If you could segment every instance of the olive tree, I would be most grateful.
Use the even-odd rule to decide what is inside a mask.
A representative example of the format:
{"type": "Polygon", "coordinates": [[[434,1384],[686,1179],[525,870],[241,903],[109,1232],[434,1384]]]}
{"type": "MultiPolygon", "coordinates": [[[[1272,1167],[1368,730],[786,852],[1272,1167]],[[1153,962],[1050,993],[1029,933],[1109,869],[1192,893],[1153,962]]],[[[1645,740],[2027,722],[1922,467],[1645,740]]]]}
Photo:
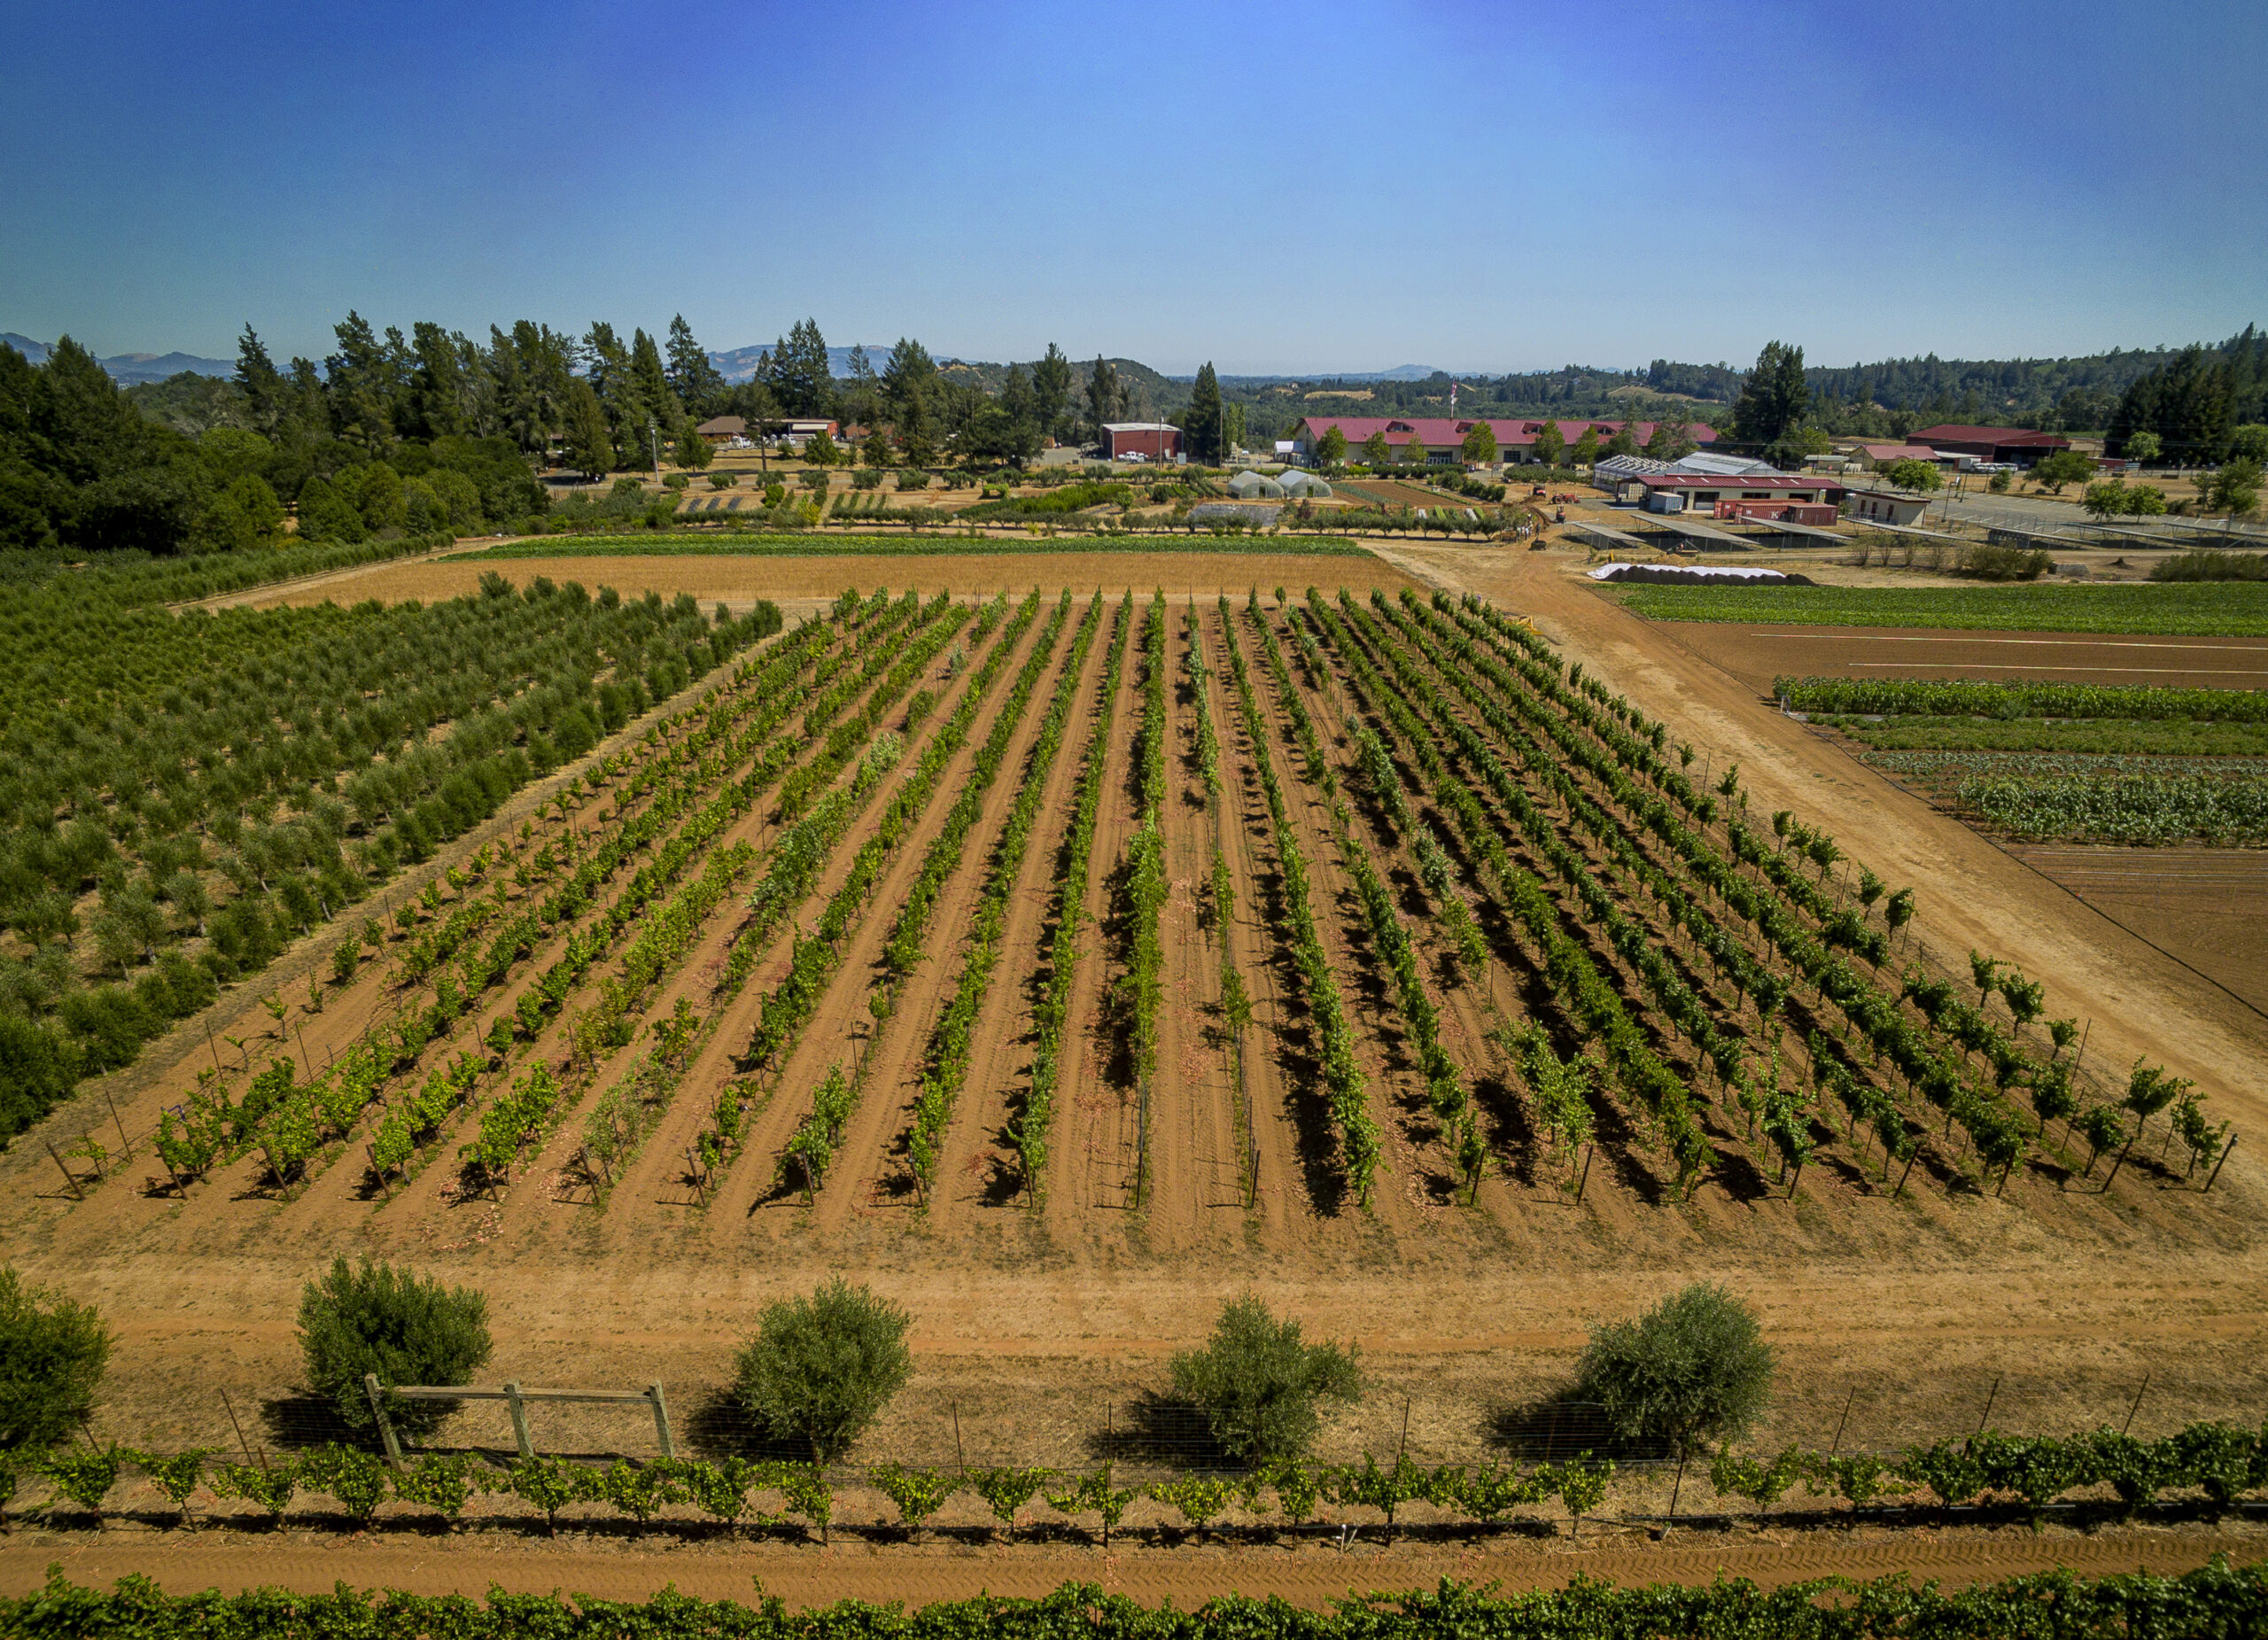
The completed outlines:
{"type": "MultiPolygon", "coordinates": [[[[342,1420],[358,1432],[373,1432],[377,1422],[363,1380],[374,1373],[381,1385],[462,1385],[491,1358],[485,1295],[474,1289],[445,1287],[439,1280],[365,1258],[353,1268],[340,1255],[323,1277],[306,1285],[298,1317],[307,1387],[330,1401],[342,1420]]],[[[396,1401],[387,1406],[388,1418],[415,1433],[428,1430],[457,1409],[459,1402],[396,1401]]]]}
{"type": "Polygon", "coordinates": [[[104,1373],[113,1340],[95,1310],[69,1298],[25,1285],[14,1269],[0,1266],[0,1465],[12,1451],[40,1451],[65,1437],[74,1422],[86,1416],[104,1373]]]}
{"type": "Polygon", "coordinates": [[[737,1356],[737,1395],[750,1416],[776,1437],[805,1441],[817,1464],[834,1462],[874,1419],[911,1376],[911,1359],[905,1339],[911,1317],[904,1309],[838,1278],[809,1296],[768,1304],[760,1314],[758,1332],[737,1356]]]}
{"type": "Polygon", "coordinates": [[[1679,1462],[1679,1485],[1685,1463],[1709,1445],[1736,1440],[1748,1431],[1768,1403],[1775,1362],[1751,1310],[1720,1286],[1696,1282],[1666,1299],[1635,1320],[1612,1323],[1595,1328],[1580,1364],[1578,1397],[1599,1404],[1617,1437],[1663,1448],[1679,1462]]]}
{"type": "Polygon", "coordinates": [[[1169,1364],[1175,1394],[1203,1411],[1215,1439],[1230,1454],[1256,1465],[1295,1458],[1311,1446],[1319,1429],[1318,1403],[1326,1400],[1350,1403],[1359,1398],[1363,1386],[1354,1348],[1328,1342],[1306,1344],[1296,1320],[1277,1321],[1259,1298],[1249,1295],[1225,1304],[1205,1349],[1176,1354],[1169,1364]]]}

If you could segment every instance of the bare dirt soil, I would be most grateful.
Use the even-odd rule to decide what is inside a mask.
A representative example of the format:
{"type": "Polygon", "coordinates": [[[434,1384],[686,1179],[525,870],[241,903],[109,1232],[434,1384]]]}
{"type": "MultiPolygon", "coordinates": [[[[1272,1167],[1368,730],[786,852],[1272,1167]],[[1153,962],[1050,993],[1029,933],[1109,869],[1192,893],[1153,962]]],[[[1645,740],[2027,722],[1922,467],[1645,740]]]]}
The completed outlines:
{"type": "MultiPolygon", "coordinates": [[[[1076,766],[1096,714],[1102,641],[1090,657],[1024,876],[939,1176],[956,1182],[927,1216],[908,1204],[896,1146],[928,1022],[958,968],[967,911],[1070,641],[1058,642],[931,927],[929,959],[876,1046],[861,1020],[875,941],[971,761],[965,748],[869,902],[866,922],[720,1193],[698,1210],[668,1163],[786,962],[783,939],[739,995],[649,1151],[602,1210],[548,1186],[563,1140],[494,1201],[449,1192],[442,1162],[389,1201],[354,1189],[346,1161],[287,1201],[256,1187],[249,1166],[176,1201],[115,1180],[75,1202],[43,1153],[21,1145],[0,1158],[0,1243],[26,1274],[98,1306],[120,1338],[95,1434],[150,1446],[273,1444],[322,1433],[299,1383],[292,1313],[302,1284],[336,1254],[399,1256],[488,1293],[497,1376],[550,1387],[664,1381],[698,1450],[729,1445],[731,1357],[762,1303],[842,1271],[912,1310],[915,1380],[857,1451],[858,1458],[1087,1465],[1231,1295],[1253,1288],[1309,1331],[1360,1345],[1371,1391],[1326,1430],[1326,1456],[1391,1450],[1406,1418],[1413,1457],[1453,1461],[1495,1452],[1508,1422],[1564,1383],[1588,1329],[1694,1278],[1723,1281],[1754,1303],[1782,1358],[1780,1396],[1760,1440],[1845,1442],[1879,1450],[1972,1430],[1989,1400],[2000,1427],[2059,1432],[2125,1417],[2148,1377],[2134,1429],[2154,1434],[2201,1417],[2256,1418],[2268,1393],[2268,1297],[2260,1234],[2268,1171],[2241,1147],[2212,1194],[2137,1155],[2110,1194],[2055,1169],[2020,1170],[2000,1198],[1935,1181],[1896,1199],[1856,1162],[1808,1171],[1796,1197],[1742,1186],[1736,1133],[1711,1132],[1725,1161],[1690,1201],[1666,1199],[1643,1131],[1612,1139],[1581,1207],[1532,1165],[1511,1115],[1491,1131],[1501,1156],[1475,1209],[1446,1205],[1407,1050],[1368,976],[1367,935],[1239,595],[1266,560],[1075,556],[1054,583],[1197,588],[1226,797],[1221,832],[1186,797],[1195,698],[1180,685],[1180,598],[1169,617],[1169,1022],[1150,1201],[1137,1211],[1129,1187],[1135,1130],[1107,995],[1125,968],[1111,877],[1138,814],[1138,663],[1130,654],[1116,705],[1065,1080],[1043,1211],[997,1189],[1006,1104],[1028,1073],[1031,973],[1076,766]],[[1277,868],[1254,770],[1264,756],[1285,783],[1388,1143],[1376,1211],[1365,1215],[1332,1190],[1304,1021],[1270,906],[1277,868]],[[1254,1212],[1239,1200],[1231,1075],[1206,1035],[1213,965],[1194,896],[1217,834],[1238,879],[1231,937],[1254,994],[1254,1110],[1262,1188],[1254,1212]],[[814,1207],[773,1193],[778,1145],[832,1059],[857,1050],[889,1055],[814,1207]],[[1253,670],[1269,743],[1251,746],[1228,701],[1231,643],[1253,670]],[[1223,625],[1208,595],[1218,580],[1239,612],[1223,625]]],[[[1737,760],[1755,806],[1791,808],[1894,882],[1917,885],[1923,948],[1943,967],[1973,946],[2013,959],[2047,984],[2049,1012],[2092,1021],[2091,1061],[2163,1060],[2248,1132],[2261,1131],[2268,1022],[2015,859],[1782,717],[1742,678],[1580,585],[1570,556],[1398,544],[1384,577],[1475,590],[1518,612],[1722,766],[1737,760]]],[[[901,560],[602,559],[586,577],[629,588],[720,574],[745,596],[817,598],[849,583],[1021,588],[1049,578],[1032,557],[901,560]]],[[[320,1539],[301,1564],[357,1582],[575,1583],[557,1561],[507,1575],[488,1547],[436,1538],[408,1552],[320,1539]],[[427,1571],[349,1570],[364,1551],[427,1571]]],[[[1257,1568],[1317,1564],[1305,1551],[1190,1551],[1156,1574],[1190,1590],[1266,1587],[1257,1568]]],[[[1911,1535],[1888,1543],[1803,1538],[1803,1571],[1960,1566],[1911,1535]]],[[[547,1414],[537,1434],[546,1450],[651,1451],[652,1431],[613,1411],[547,1414]]],[[[849,1547],[808,1557],[814,1599],[872,1589],[922,1598],[917,1580],[849,1547]]],[[[152,1045],[128,1122],[141,1132],[207,1053],[204,1041],[152,1045]]],[[[1612,1576],[1705,1575],[1715,1563],[1791,1576],[1679,1535],[1612,1576]]],[[[196,1560],[208,1547],[167,1539],[121,1553],[193,1581],[297,1577],[196,1560]]],[[[315,1053],[350,1039],[378,1004],[354,990],[294,1029],[315,1053]]],[[[2090,1555],[2107,1537],[2047,1537],[1974,1560],[1989,1572],[2090,1555]]],[[[1297,684],[1343,773],[1352,757],[1336,682],[1297,684]]],[[[1495,1543],[1456,1560],[1487,1575],[1564,1577],[1553,1549],[1524,1574],[1495,1543]]],[[[1442,1029],[1477,1068],[1482,1000],[1460,994],[1442,1029]]],[[[641,1589],[700,1557],[641,1547],[622,1588],[641,1589]]],[[[1285,559],[1286,586],[1338,585],[1362,560],[1285,559]]],[[[470,1411],[443,1438],[466,1445],[505,1442],[501,1411],[470,1411]]],[[[1035,1589],[1099,1560],[1032,1552],[1035,1589]]],[[[252,1037],[267,1017],[247,995],[223,1030],[252,1037]]],[[[1371,1579],[1324,1560],[1310,1592],[1371,1579]]],[[[1003,1589],[1019,1548],[969,1574],[1003,1589]]],[[[566,579],[566,560],[479,566],[566,579]]],[[[989,733],[1011,671],[976,719],[970,746],[989,733]]],[[[670,985],[688,989],[721,947],[710,944],[670,985]]],[[[735,1589],[758,1556],[724,1557],[735,1589]]],[[[413,566],[422,597],[447,564],[413,566]]],[[[2119,1538],[2117,1565],[2148,1557],[2119,1538]]]]}
{"type": "Polygon", "coordinates": [[[2268,688],[2268,638],[1972,633],[1921,629],[1814,627],[1734,623],[1653,622],[1658,643],[1680,647],[1768,697],[1775,677],[1815,675],[1860,678],[1976,678],[2000,681],[2061,681],[2244,688],[2268,688]]]}
{"type": "Polygon", "coordinates": [[[375,566],[279,591],[258,588],[230,601],[260,607],[361,600],[439,600],[473,593],[484,573],[496,572],[520,587],[540,576],[639,595],[690,593],[704,603],[718,599],[739,606],[761,598],[803,607],[830,601],[845,587],[917,587],[928,593],[949,588],[959,595],[1021,595],[1037,586],[1045,593],[1162,589],[1171,597],[1243,596],[1251,587],[1301,589],[1310,584],[1367,593],[1373,586],[1391,593],[1415,581],[1374,558],[1291,555],[1033,553],[990,555],[870,556],[850,554],[788,558],[757,558],[703,554],[485,560],[432,559],[375,566]]]}
{"type": "Polygon", "coordinates": [[[2268,851],[2194,848],[2132,848],[2108,845],[2008,843],[2008,852],[2085,902],[2268,1014],[2268,851]]]}
{"type": "Polygon", "coordinates": [[[1744,1576],[1766,1588],[1830,1575],[1867,1578],[1901,1573],[1953,1588],[2062,1566],[2092,1575],[2137,1571],[2177,1574],[2224,1553],[2241,1565],[2258,1558],[2266,1537],[2244,1525],[2078,1532],[2057,1527],[1896,1531],[1877,1528],[1806,1534],[1682,1528],[1665,1540],[1586,1523],[1583,1539],[1376,1542],[1376,1528],[1342,1551],[1334,1535],[1277,1547],[1169,1546],[1115,1540],[1109,1550],[1044,1543],[991,1544],[975,1531],[910,1546],[839,1537],[829,1546],[694,1540],[661,1548],[652,1539],[568,1533],[557,1540],[428,1536],[408,1541],[309,1532],[156,1534],[128,1526],[86,1531],[17,1531],[0,1545],[0,1591],[27,1594],[43,1584],[50,1564],[80,1585],[104,1587],[129,1573],[151,1578],[170,1594],[272,1587],[327,1594],[338,1583],[423,1594],[554,1593],[638,1602],[672,1584],[684,1596],[752,1604],[760,1591],[797,1610],[850,1598],[915,1606],[983,1595],[1029,1598],[1076,1581],[1154,1606],[1169,1599],[1185,1612],[1212,1597],[1237,1594],[1320,1610],[1351,1593],[1433,1588],[1444,1577],[1521,1591],[1560,1588],[1578,1575],[1626,1585],[1744,1576]]]}

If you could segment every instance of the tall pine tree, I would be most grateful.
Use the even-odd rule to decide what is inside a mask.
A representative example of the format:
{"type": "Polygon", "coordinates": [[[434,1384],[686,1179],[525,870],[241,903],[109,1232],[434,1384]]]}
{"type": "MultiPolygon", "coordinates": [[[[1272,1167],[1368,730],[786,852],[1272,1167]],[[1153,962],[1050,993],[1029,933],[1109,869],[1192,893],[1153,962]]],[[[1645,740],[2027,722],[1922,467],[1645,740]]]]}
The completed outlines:
{"type": "Polygon", "coordinates": [[[1184,442],[1191,461],[1199,464],[1217,465],[1224,457],[1223,408],[1217,379],[1213,364],[1208,360],[1199,370],[1184,416],[1184,442]]]}

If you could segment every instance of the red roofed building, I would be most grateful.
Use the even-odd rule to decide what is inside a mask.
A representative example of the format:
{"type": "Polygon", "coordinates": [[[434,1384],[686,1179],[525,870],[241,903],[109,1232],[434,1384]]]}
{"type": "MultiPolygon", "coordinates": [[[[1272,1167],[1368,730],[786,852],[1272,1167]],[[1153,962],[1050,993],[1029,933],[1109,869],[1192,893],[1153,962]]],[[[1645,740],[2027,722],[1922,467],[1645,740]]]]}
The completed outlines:
{"type": "Polygon", "coordinates": [[[1941,424],[1915,431],[1909,438],[1912,443],[1930,446],[1940,455],[1966,455],[1983,461],[2029,466],[2054,451],[2070,448],[2070,440],[2059,436],[2027,429],[1953,424],[1941,424]]]}
{"type": "Polygon", "coordinates": [[[1938,461],[1938,453],[1933,447],[1921,442],[1910,442],[1903,444],[1872,443],[1860,445],[1860,451],[1865,460],[1877,468],[1884,467],[1899,461],[1917,460],[1934,464],[1938,461]]]}
{"type": "MultiPolygon", "coordinates": [[[[1308,416],[1294,426],[1291,440],[1303,461],[1312,461],[1317,445],[1327,431],[1336,426],[1344,437],[1352,460],[1374,433],[1382,432],[1396,460],[1413,441],[1424,447],[1430,463],[1461,464],[1464,438],[1479,422],[1472,418],[1411,417],[1308,416]]],[[[1534,447],[1545,421],[1522,418],[1487,418],[1486,424],[1494,431],[1502,458],[1507,461],[1534,461],[1534,447]]],[[[1557,420],[1565,447],[1572,448],[1587,431],[1595,431],[1601,447],[1627,425],[1642,448],[1651,439],[1657,424],[1651,421],[1557,420]]],[[[1697,424],[1688,427],[1688,437],[1704,447],[1717,439],[1715,429],[1697,424]]]]}

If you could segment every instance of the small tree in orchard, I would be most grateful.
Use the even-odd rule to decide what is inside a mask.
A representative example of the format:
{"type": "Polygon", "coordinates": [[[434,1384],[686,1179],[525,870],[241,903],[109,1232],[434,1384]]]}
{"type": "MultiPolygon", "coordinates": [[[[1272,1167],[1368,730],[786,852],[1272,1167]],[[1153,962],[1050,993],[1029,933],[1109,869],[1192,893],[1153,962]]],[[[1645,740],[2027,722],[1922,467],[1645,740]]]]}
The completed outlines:
{"type": "Polygon", "coordinates": [[[1305,1344],[1297,1321],[1276,1321],[1262,1300],[1249,1295],[1226,1303],[1206,1349],[1176,1354],[1170,1366],[1175,1394],[1203,1411],[1215,1438],[1227,1452],[1254,1465],[1299,1457],[1313,1442],[1321,1425],[1317,1405],[1324,1399],[1348,1403],[1359,1398],[1363,1386],[1355,1349],[1332,1343],[1305,1344]]]}
{"type": "Polygon", "coordinates": [[[1712,1443],[1729,1442],[1746,1433],[1768,1403],[1775,1362],[1749,1308],[1720,1286],[1695,1282],[1636,1319],[1596,1327],[1579,1366],[1578,1398],[1599,1403],[1618,1438],[1658,1445],[1678,1460],[1680,1487],[1684,1464],[1712,1443]]]}
{"type": "Polygon", "coordinates": [[[905,1341],[911,1317],[904,1309],[838,1278],[808,1297],[781,1301],[764,1308],[757,1333],[737,1358],[737,1392],[748,1412],[776,1436],[808,1442],[815,1463],[831,1464],[866,1430],[911,1376],[911,1356],[905,1341]]]}
{"type": "MultiPolygon", "coordinates": [[[[492,1350],[483,1294],[470,1288],[450,1288],[407,1269],[375,1263],[366,1257],[354,1268],[341,1255],[324,1277],[305,1286],[298,1318],[307,1387],[328,1399],[348,1426],[368,1434],[377,1427],[363,1379],[374,1372],[381,1386],[463,1384],[489,1360],[492,1350]]],[[[427,1431],[457,1409],[456,1402],[396,1402],[386,1408],[390,1419],[415,1432],[427,1431]]]]}
{"type": "Polygon", "coordinates": [[[8,1466],[12,1454],[43,1450],[65,1438],[73,1425],[89,1413],[104,1373],[113,1340],[95,1310],[73,1300],[25,1285],[14,1269],[0,1266],[0,1469],[8,1466]]]}

